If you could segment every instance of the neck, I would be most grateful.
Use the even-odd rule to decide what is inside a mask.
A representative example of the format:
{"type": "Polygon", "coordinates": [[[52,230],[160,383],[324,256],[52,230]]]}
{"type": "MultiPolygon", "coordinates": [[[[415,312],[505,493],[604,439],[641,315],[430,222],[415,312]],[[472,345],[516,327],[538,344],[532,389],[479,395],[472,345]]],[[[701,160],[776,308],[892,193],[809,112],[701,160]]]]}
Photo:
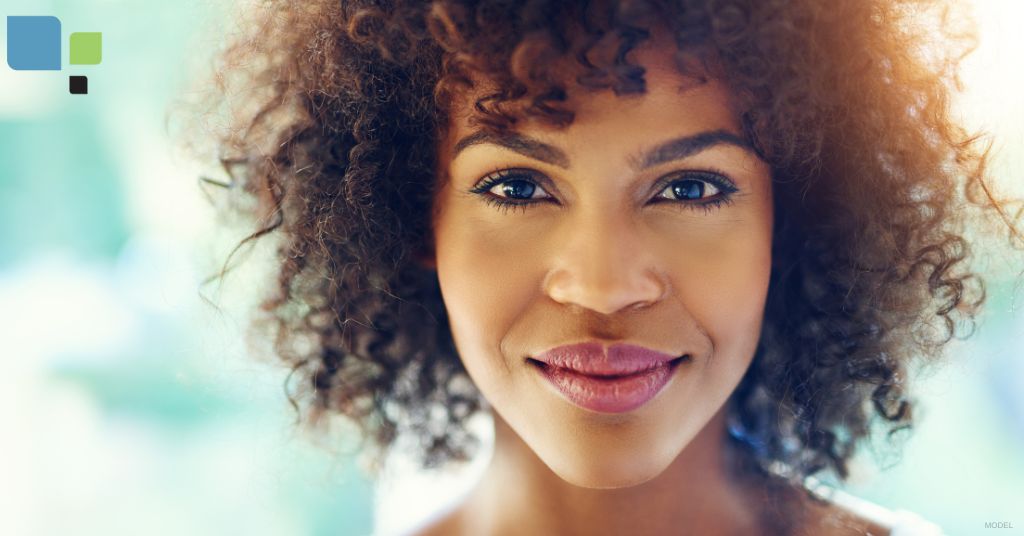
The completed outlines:
{"type": "Polygon", "coordinates": [[[725,412],[724,407],[660,475],[639,485],[616,489],[588,489],[569,484],[552,472],[505,422],[495,413],[495,452],[488,469],[460,513],[461,524],[467,534],[671,534],[686,528],[685,533],[717,535],[757,533],[758,522],[752,493],[730,477],[725,440],[725,412]]]}

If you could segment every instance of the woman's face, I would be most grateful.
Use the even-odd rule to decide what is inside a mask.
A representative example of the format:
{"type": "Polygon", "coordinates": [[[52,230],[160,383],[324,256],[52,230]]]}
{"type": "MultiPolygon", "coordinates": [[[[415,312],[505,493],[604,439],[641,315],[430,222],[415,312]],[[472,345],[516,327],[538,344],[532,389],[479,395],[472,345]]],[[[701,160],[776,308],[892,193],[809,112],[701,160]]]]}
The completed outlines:
{"type": "MultiPolygon", "coordinates": [[[[567,481],[584,487],[611,488],[639,484],[661,474],[725,403],[750,363],[759,338],[769,278],[773,211],[769,168],[744,142],[730,91],[717,80],[701,84],[676,73],[668,48],[638,48],[631,56],[647,68],[647,92],[641,96],[617,97],[609,91],[588,93],[581,88],[569,88],[570,106],[576,113],[574,123],[562,130],[529,121],[515,127],[516,137],[502,139],[478,135],[467,119],[472,97],[456,107],[448,137],[439,145],[441,187],[435,200],[434,231],[436,268],[455,344],[470,376],[494,409],[550,469],[567,481]],[[639,407],[604,410],[579,404],[554,386],[535,359],[554,347],[581,342],[596,343],[599,351],[617,343],[627,343],[686,358],[670,369],[668,383],[639,407]]],[[[605,363],[619,358],[614,351],[605,356],[577,355],[577,359],[605,363]]]]}

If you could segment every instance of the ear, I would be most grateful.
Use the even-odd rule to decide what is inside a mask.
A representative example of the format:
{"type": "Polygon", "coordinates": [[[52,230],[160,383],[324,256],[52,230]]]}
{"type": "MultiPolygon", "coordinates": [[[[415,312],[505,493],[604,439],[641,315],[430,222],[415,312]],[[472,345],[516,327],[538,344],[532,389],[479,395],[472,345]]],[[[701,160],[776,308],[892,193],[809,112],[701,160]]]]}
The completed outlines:
{"type": "Polygon", "coordinates": [[[414,255],[414,262],[422,268],[430,270],[436,270],[436,259],[432,252],[419,252],[414,255]]]}
{"type": "Polygon", "coordinates": [[[436,270],[436,257],[432,239],[428,239],[426,244],[423,245],[414,252],[413,259],[416,264],[422,268],[430,270],[436,270]]]}

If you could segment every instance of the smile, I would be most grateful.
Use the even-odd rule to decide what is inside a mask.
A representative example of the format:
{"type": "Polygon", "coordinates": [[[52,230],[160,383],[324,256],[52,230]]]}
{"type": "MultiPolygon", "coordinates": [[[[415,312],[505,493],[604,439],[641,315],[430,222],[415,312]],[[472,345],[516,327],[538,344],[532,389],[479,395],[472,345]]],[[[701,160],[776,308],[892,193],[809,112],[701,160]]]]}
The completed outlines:
{"type": "Polygon", "coordinates": [[[676,368],[684,360],[684,356],[646,371],[623,375],[602,376],[585,374],[569,369],[554,367],[535,360],[530,360],[546,379],[551,382],[556,389],[571,402],[585,409],[605,413],[619,413],[631,411],[640,407],[652,399],[669,383],[676,368]]]}

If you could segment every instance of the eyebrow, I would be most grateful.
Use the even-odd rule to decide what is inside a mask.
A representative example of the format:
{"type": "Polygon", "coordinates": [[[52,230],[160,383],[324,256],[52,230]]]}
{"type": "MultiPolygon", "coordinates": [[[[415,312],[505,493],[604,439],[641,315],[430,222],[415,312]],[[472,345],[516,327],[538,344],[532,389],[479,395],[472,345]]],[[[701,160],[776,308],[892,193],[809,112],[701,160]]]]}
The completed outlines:
{"type": "MultiPolygon", "coordinates": [[[[759,152],[747,141],[734,133],[724,130],[713,130],[676,138],[665,142],[628,158],[635,170],[642,170],[667,162],[683,159],[718,145],[731,145],[748,151],[761,159],[759,152]]],[[[534,159],[563,168],[569,168],[569,159],[565,152],[556,147],[527,136],[513,132],[503,133],[495,133],[479,130],[459,140],[454,146],[452,160],[463,150],[475,145],[488,144],[500,146],[534,159]]]]}

